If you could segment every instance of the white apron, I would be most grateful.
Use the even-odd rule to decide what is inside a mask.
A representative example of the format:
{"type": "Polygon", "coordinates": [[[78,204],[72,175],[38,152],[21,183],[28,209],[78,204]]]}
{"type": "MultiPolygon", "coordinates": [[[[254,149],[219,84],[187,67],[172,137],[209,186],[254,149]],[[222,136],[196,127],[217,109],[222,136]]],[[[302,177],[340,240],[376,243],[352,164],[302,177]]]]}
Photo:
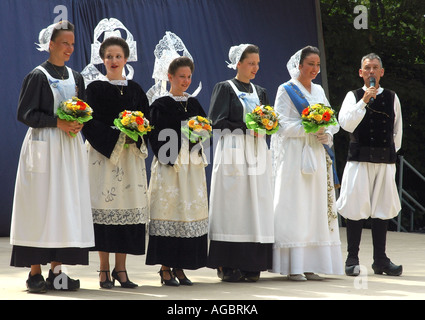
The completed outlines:
{"type": "MultiPolygon", "coordinates": [[[[87,154],[82,137],[80,132],[75,138],[68,137],[66,133],[57,128],[29,128],[22,145],[17,174],[13,207],[10,241],[12,245],[49,248],[82,247],[94,247],[94,237],[89,188],[87,154]]],[[[61,102],[76,95],[75,88],[75,82],[72,70],[68,68],[69,78],[65,80],[54,79],[45,69],[40,66],[36,67],[45,74],[49,82],[54,98],[54,113],[61,102]]]]}
{"type": "Polygon", "coordinates": [[[121,225],[144,224],[148,223],[149,217],[149,207],[147,189],[147,179],[145,162],[148,152],[144,140],[139,150],[135,143],[129,144],[128,148],[124,148],[126,136],[126,134],[121,132],[115,147],[109,159],[97,151],[86,140],[86,144],[88,152],[92,210],[94,223],[108,225],[121,225]]]}
{"type": "MultiPolygon", "coordinates": [[[[249,134],[226,134],[219,138],[215,152],[211,183],[210,202],[210,227],[209,235],[211,240],[219,241],[236,242],[274,243],[273,218],[273,198],[271,168],[271,156],[264,136],[257,138],[249,134]]],[[[239,98],[244,109],[244,119],[246,113],[251,112],[260,102],[255,87],[251,82],[253,93],[241,93],[230,80],[229,82],[239,98]]]]}
{"type": "Polygon", "coordinates": [[[208,231],[208,201],[205,168],[207,164],[205,155],[195,151],[189,152],[189,144],[188,139],[183,138],[180,152],[173,166],[161,163],[155,155],[151,165],[151,177],[149,185],[150,213],[149,236],[159,236],[183,238],[194,238],[204,236],[208,231]]]}

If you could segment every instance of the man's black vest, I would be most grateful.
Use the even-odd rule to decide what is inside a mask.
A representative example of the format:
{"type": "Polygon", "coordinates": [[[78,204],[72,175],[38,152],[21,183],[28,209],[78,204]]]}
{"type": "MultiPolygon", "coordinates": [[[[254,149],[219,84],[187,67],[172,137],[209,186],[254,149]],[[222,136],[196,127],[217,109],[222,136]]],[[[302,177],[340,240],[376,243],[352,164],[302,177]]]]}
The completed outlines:
{"type": "MultiPolygon", "coordinates": [[[[353,133],[350,133],[350,140],[348,156],[348,161],[354,161],[378,163],[395,163],[397,159],[394,141],[394,121],[395,117],[394,108],[394,101],[395,93],[390,90],[384,89],[382,93],[377,96],[374,102],[365,107],[366,113],[364,117],[353,133]]],[[[362,98],[365,92],[362,88],[353,91],[357,102],[362,98]]]]}

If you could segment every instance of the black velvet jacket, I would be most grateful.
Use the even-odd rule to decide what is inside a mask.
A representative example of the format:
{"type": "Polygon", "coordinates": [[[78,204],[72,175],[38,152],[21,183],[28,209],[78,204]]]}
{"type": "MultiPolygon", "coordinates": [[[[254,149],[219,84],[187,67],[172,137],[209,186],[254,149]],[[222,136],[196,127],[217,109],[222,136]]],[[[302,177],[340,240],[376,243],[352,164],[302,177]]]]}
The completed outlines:
{"type": "MultiPolygon", "coordinates": [[[[114,128],[113,120],[118,117],[119,113],[125,110],[134,111],[142,111],[145,117],[149,119],[149,103],[145,93],[142,89],[136,82],[129,80],[128,85],[123,87],[114,85],[106,81],[97,81],[93,82],[88,86],[86,91],[87,97],[87,102],[93,110],[93,119],[85,123],[83,129],[83,133],[86,139],[90,142],[91,146],[100,153],[109,158],[115,146],[121,131],[114,128]],[[122,96],[120,92],[121,88],[124,91],[122,96]]],[[[137,143],[140,148],[141,143],[140,138],[137,143]]]]}

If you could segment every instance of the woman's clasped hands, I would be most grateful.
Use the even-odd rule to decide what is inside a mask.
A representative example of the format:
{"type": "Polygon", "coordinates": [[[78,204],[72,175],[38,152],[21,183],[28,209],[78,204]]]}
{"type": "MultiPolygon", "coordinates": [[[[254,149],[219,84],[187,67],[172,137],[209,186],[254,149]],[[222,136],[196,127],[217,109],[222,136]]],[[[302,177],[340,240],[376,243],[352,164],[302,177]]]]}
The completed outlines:
{"type": "Polygon", "coordinates": [[[317,139],[320,143],[328,145],[331,144],[332,140],[332,139],[331,135],[325,132],[325,127],[321,127],[317,132],[313,133],[314,137],[315,135],[317,139]]]}

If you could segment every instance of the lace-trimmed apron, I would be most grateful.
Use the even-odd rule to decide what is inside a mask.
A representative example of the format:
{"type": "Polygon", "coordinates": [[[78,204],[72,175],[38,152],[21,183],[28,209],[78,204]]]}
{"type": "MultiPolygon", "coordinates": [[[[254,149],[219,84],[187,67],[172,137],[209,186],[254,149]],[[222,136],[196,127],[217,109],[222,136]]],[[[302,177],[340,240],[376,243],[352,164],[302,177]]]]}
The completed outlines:
{"type": "MultiPolygon", "coordinates": [[[[149,185],[150,213],[149,236],[159,236],[183,238],[198,238],[208,233],[208,199],[205,170],[207,164],[207,160],[205,154],[196,152],[190,152],[188,139],[182,137],[182,145],[178,156],[173,166],[163,164],[154,156],[151,166],[151,177],[149,185]]],[[[173,99],[178,100],[174,96],[173,99]]]]}
{"type": "MultiPolygon", "coordinates": [[[[273,216],[273,199],[271,169],[271,156],[264,137],[255,137],[249,133],[245,134],[224,134],[218,142],[215,152],[210,195],[210,238],[217,241],[240,242],[274,243],[273,216]]],[[[261,104],[255,86],[251,83],[253,93],[240,92],[230,80],[229,82],[240,101],[244,110],[244,120],[246,113],[253,111],[256,106],[261,104]]]]}
{"type": "MultiPolygon", "coordinates": [[[[89,188],[87,152],[80,132],[73,139],[59,128],[29,128],[25,137],[21,150],[15,188],[10,240],[11,244],[24,246],[50,248],[81,247],[81,248],[94,246],[94,237],[89,188]]],[[[76,95],[75,82],[72,70],[68,68],[69,79],[59,80],[54,78],[42,67],[38,65],[37,69],[42,71],[47,77],[54,99],[54,114],[61,102],[76,95]]]]}

